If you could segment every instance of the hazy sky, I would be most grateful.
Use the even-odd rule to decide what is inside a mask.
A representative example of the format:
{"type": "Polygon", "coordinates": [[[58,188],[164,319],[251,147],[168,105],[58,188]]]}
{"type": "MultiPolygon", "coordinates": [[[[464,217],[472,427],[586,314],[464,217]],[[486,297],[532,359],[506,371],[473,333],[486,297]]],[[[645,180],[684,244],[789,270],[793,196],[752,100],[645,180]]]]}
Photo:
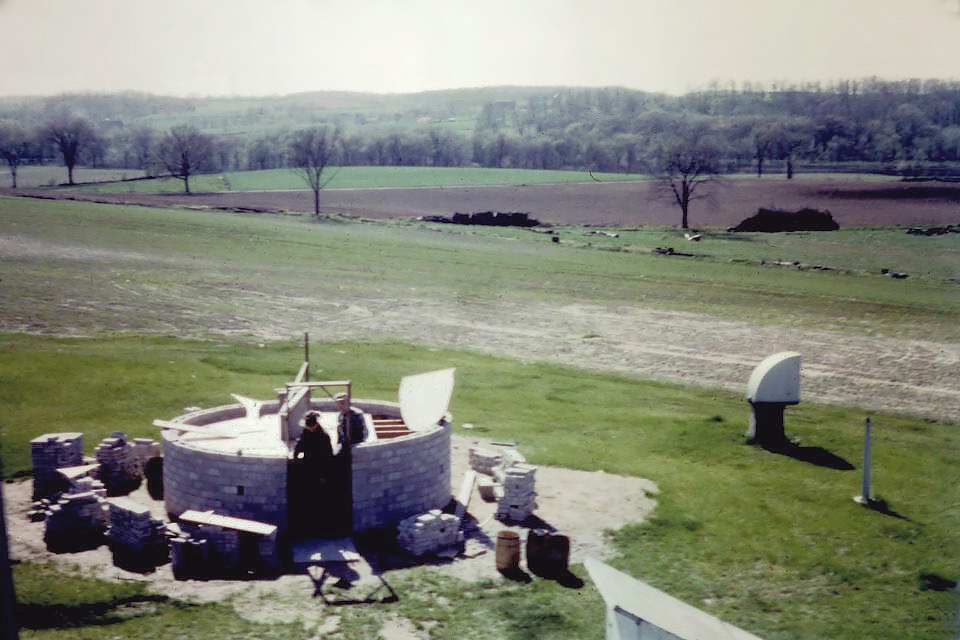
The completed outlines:
{"type": "Polygon", "coordinates": [[[155,0],[0,0],[0,95],[10,95],[129,89],[176,95],[268,94],[327,89],[388,92],[494,85],[616,85],[677,93],[704,86],[709,80],[795,81],[878,76],[886,78],[958,78],[960,69],[960,0],[513,0],[155,0]]]}

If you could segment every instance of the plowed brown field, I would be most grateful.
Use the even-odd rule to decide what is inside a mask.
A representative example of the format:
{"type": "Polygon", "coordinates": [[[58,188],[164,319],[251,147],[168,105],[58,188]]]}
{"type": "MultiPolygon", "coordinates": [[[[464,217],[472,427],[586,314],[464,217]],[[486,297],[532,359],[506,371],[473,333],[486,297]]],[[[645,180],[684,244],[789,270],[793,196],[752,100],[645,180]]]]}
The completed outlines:
{"type": "MultiPolygon", "coordinates": [[[[362,217],[381,218],[428,215],[448,215],[457,211],[524,211],[545,222],[564,224],[634,225],[677,225],[680,217],[678,207],[661,195],[653,182],[624,182],[498,187],[348,189],[327,190],[321,195],[323,211],[362,217]]],[[[789,181],[781,178],[731,179],[704,188],[709,197],[692,204],[689,222],[695,227],[728,227],[755,213],[758,207],[802,208],[811,207],[830,210],[841,226],[879,226],[902,224],[939,224],[960,222],[960,184],[887,182],[811,178],[789,181]]],[[[47,190],[43,195],[106,202],[169,206],[239,207],[298,212],[312,211],[312,194],[308,191],[276,191],[185,194],[101,194],[47,190]]]]}

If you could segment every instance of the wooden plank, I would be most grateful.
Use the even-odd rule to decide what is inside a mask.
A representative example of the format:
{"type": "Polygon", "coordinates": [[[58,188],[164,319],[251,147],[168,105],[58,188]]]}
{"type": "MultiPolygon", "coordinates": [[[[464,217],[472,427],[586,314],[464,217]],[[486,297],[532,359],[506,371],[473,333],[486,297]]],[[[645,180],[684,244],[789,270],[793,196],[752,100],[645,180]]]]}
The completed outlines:
{"type": "Polygon", "coordinates": [[[201,434],[208,438],[215,439],[235,438],[240,433],[230,434],[226,434],[213,430],[208,427],[193,426],[161,420],[153,420],[153,426],[159,427],[165,429],[175,430],[184,433],[194,433],[201,434]]]}
{"type": "Polygon", "coordinates": [[[295,379],[295,383],[299,383],[306,382],[306,379],[309,367],[309,363],[305,361],[298,372],[295,379]]]}
{"type": "Polygon", "coordinates": [[[343,387],[348,387],[352,384],[350,380],[339,380],[337,381],[308,381],[287,383],[287,387],[308,387],[310,388],[332,386],[343,387]]]}
{"type": "Polygon", "coordinates": [[[455,511],[455,515],[462,520],[468,508],[473,492],[474,485],[476,480],[476,472],[468,469],[465,473],[457,499],[457,503],[455,511]]]}

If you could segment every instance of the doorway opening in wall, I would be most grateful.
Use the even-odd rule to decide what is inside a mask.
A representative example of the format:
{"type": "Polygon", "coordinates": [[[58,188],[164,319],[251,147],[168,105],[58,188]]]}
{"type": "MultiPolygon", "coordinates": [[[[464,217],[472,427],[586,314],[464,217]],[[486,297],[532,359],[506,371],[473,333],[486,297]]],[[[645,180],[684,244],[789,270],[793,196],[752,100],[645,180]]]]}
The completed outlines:
{"type": "Polygon", "coordinates": [[[291,538],[300,539],[319,537],[338,537],[351,534],[352,516],[352,497],[348,480],[351,468],[350,451],[344,451],[339,455],[330,457],[324,460],[305,458],[291,460],[288,471],[288,519],[291,538]]]}

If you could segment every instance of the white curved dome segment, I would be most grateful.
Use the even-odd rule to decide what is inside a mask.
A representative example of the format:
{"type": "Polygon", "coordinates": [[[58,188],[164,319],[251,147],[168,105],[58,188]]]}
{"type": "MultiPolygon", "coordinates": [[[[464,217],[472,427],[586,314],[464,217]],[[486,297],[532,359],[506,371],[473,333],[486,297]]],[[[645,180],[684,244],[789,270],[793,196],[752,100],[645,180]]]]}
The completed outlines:
{"type": "Polygon", "coordinates": [[[403,422],[413,431],[423,430],[431,427],[447,414],[448,409],[454,386],[454,368],[403,377],[401,381],[399,391],[399,401],[403,422]]]}
{"type": "Polygon", "coordinates": [[[756,403],[767,403],[798,404],[800,400],[800,382],[801,354],[794,352],[780,352],[767,357],[754,369],[749,379],[747,389],[747,400],[756,403]]]}

